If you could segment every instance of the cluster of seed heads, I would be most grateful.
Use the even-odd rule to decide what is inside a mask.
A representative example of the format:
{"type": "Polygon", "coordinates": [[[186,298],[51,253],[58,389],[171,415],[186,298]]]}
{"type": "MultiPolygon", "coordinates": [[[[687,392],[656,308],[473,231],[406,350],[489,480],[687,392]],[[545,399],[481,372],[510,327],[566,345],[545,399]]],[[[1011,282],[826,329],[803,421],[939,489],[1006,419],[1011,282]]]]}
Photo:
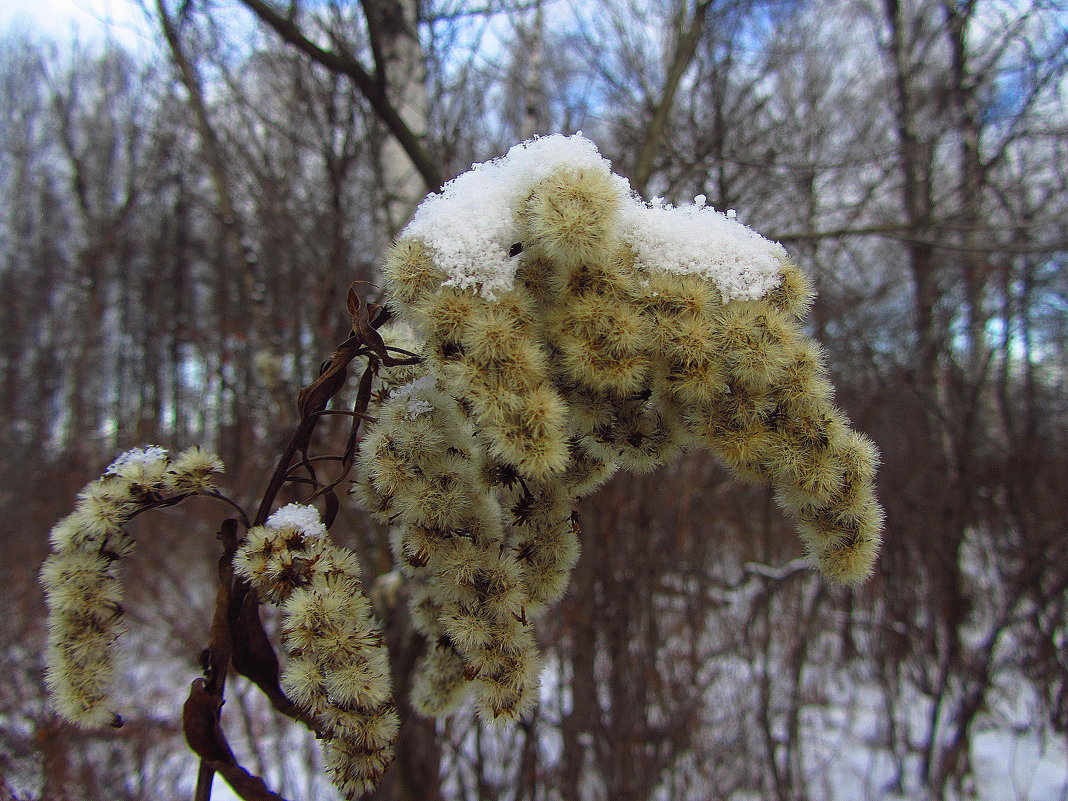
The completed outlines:
{"type": "Polygon", "coordinates": [[[413,583],[412,615],[431,645],[418,677],[412,701],[425,714],[444,715],[471,691],[485,719],[516,719],[530,707],[536,695],[538,658],[530,622],[563,593],[580,544],[571,514],[577,499],[595,490],[617,469],[648,472],[693,446],[709,447],[739,478],[773,485],[779,505],[797,522],[805,548],[823,575],[837,583],[857,583],[870,573],[879,544],[883,513],[873,493],[877,450],[835,407],[820,348],[799,328],[811,301],[810,285],[783,252],[774,285],[759,297],[727,299],[714,277],[660,266],[634,244],[620,217],[626,199],[607,167],[562,164],[523,188],[510,211],[517,242],[506,249],[515,273],[488,292],[455,277],[464,269],[415,226],[394,245],[384,264],[390,294],[417,341],[403,345],[424,355],[422,364],[387,376],[375,422],[362,446],[355,492],[376,517],[393,525],[394,556],[413,583]]]}
{"type": "Polygon", "coordinates": [[[358,560],[353,552],[332,544],[315,507],[291,503],[271,515],[264,525],[251,528],[234,558],[234,571],[248,580],[262,599],[282,607],[282,640],[287,658],[280,681],[287,696],[316,719],[330,778],[346,798],[355,798],[372,789],[392,760],[399,723],[392,696],[388,657],[383,638],[372,616],[371,605],[362,590],[358,560]]]}
{"type": "MultiPolygon", "coordinates": [[[[484,720],[516,720],[536,699],[539,658],[531,622],[563,594],[580,549],[575,501],[599,488],[617,469],[648,472],[690,447],[708,447],[741,479],[771,484],[819,570],[835,583],[858,583],[870,573],[878,548],[883,513],[873,493],[877,449],[835,408],[820,349],[799,327],[812,299],[808,281],[780,249],[757,247],[727,225],[727,242],[743,242],[735,253],[708,254],[717,269],[701,270],[687,241],[661,264],[656,255],[673,208],[638,206],[583,139],[552,142],[581,158],[546,168],[534,150],[518,152],[530,184],[501,190],[512,207],[492,210],[504,222],[471,235],[437,228],[467,223],[464,198],[439,217],[420,214],[386,257],[385,274],[402,323],[384,333],[391,344],[422,355],[422,362],[383,369],[372,424],[361,445],[353,492],[376,518],[390,524],[393,554],[410,583],[412,621],[430,643],[413,685],[412,702],[425,715],[446,715],[471,693],[484,720]],[[501,253],[465,253],[462,242],[488,242],[501,253]],[[754,252],[764,261],[750,271],[743,262],[754,252]],[[485,265],[506,264],[507,273],[486,272],[485,265]]],[[[234,559],[234,571],[283,612],[284,691],[317,722],[332,779],[348,799],[370,790],[390,762],[398,729],[386,650],[363,592],[356,555],[332,544],[315,508],[291,503],[248,531],[234,559]]],[[[160,447],[128,451],[80,493],[77,509],[52,529],[53,552],[41,571],[49,608],[48,682],[59,714],[84,726],[113,723],[114,642],[123,630],[118,560],[134,547],[126,523],[142,510],[211,489],[219,458],[194,448],[171,460],[160,447]]],[[[691,228],[700,214],[679,218],[691,228]]]]}
{"type": "Polygon", "coordinates": [[[55,710],[66,719],[83,726],[120,725],[113,698],[117,660],[115,642],[124,630],[120,560],[135,547],[126,525],[138,512],[214,488],[214,476],[222,470],[222,464],[216,455],[192,447],[171,459],[161,447],[128,450],[111,464],[102,477],[88,484],[79,494],[75,511],[54,525],[50,535],[52,551],[39,573],[48,609],[48,644],[46,678],[55,710]]]}
{"type": "MultiPolygon", "coordinates": [[[[371,789],[390,763],[399,725],[392,698],[387,651],[361,586],[359,563],[354,553],[331,544],[315,507],[290,504],[271,515],[264,526],[250,527],[234,558],[234,572],[249,581],[262,600],[282,607],[282,638],[288,659],[280,679],[287,696],[315,720],[330,777],[346,798],[355,798],[371,789]]],[[[113,698],[118,656],[115,644],[124,630],[119,562],[135,545],[126,528],[132,518],[146,509],[168,505],[194,494],[215,491],[214,477],[224,469],[217,456],[194,447],[171,459],[161,447],[127,450],[80,493],[75,511],[55,525],[51,533],[52,552],[40,572],[49,611],[49,635],[46,678],[55,710],[64,718],[82,726],[120,725],[113,698]]]]}

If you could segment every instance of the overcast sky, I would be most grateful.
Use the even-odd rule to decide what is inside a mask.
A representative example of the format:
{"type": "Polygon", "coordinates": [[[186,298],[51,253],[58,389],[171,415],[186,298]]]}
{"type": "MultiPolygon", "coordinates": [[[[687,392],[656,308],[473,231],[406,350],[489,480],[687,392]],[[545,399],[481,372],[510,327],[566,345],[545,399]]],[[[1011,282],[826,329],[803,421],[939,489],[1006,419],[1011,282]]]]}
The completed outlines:
{"type": "Polygon", "coordinates": [[[117,40],[129,46],[136,46],[141,39],[145,24],[142,12],[134,0],[0,0],[0,32],[8,30],[36,30],[60,40],[76,37],[83,41],[101,40],[110,33],[117,40]]]}

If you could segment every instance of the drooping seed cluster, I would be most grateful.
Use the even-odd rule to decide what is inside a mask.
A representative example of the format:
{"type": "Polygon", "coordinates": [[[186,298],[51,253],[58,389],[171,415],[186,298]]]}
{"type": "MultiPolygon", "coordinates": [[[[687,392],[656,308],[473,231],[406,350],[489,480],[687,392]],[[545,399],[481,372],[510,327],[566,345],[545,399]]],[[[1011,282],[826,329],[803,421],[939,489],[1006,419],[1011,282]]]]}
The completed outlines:
{"type": "Polygon", "coordinates": [[[234,571],[248,580],[262,599],[282,607],[282,640],[287,657],[280,681],[288,697],[316,719],[324,742],[324,757],[331,780],[347,799],[355,798],[371,789],[391,762],[399,723],[393,703],[387,649],[361,585],[359,563],[354,553],[331,543],[315,507],[291,503],[270,516],[265,525],[251,528],[234,558],[234,571]]]}
{"type": "Polygon", "coordinates": [[[503,160],[476,168],[427,200],[386,259],[385,274],[396,306],[421,339],[424,374],[387,394],[361,452],[358,491],[372,512],[397,526],[395,553],[409,575],[424,582],[412,601],[416,621],[434,645],[425,668],[418,703],[429,714],[445,713],[462,694],[466,676],[483,711],[508,718],[522,714],[533,694],[535,658],[530,616],[561,596],[579,548],[570,513],[576,499],[598,487],[615,469],[650,471],[692,446],[709,447],[742,479],[773,484],[780,506],[797,521],[806,549],[824,575],[835,582],[856,583],[870,572],[878,547],[883,514],[873,492],[877,452],[835,406],[819,347],[799,327],[811,300],[810,284],[781,248],[711,209],[641,204],[584,139],[549,137],[519,146],[503,160]],[[471,194],[489,198],[481,207],[471,194]]]}
{"type": "Polygon", "coordinates": [[[464,673],[477,684],[479,700],[492,717],[522,712],[532,700],[526,692],[537,664],[535,643],[530,628],[524,625],[521,568],[516,556],[506,550],[501,509],[493,494],[485,490],[486,455],[475,445],[473,430],[454,398],[436,389],[433,377],[425,376],[400,389],[377,411],[378,423],[363,444],[363,486],[375,516],[395,522],[394,548],[402,568],[422,584],[412,598],[415,624],[436,645],[423,672],[417,697],[424,699],[425,710],[444,713],[458,697],[455,692],[434,692],[430,686],[446,686],[446,676],[458,679],[464,673]]]}
{"type": "Polygon", "coordinates": [[[113,695],[117,658],[115,643],[124,630],[119,560],[131,552],[135,543],[125,530],[131,518],[141,511],[174,498],[213,489],[214,476],[224,468],[217,456],[195,447],[185,451],[171,460],[161,447],[130,449],[113,462],[101,478],[90,483],[80,492],[75,511],[54,526],[50,535],[52,552],[39,572],[48,608],[48,642],[46,679],[54,708],[65,719],[88,728],[118,722],[113,695]]]}

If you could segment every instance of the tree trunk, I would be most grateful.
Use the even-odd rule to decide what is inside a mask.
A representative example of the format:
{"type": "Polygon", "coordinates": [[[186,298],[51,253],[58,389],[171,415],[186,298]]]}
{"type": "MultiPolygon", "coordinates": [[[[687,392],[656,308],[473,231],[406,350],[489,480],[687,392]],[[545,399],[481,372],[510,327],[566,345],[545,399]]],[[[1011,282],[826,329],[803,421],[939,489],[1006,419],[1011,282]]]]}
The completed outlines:
{"type": "MultiPolygon", "coordinates": [[[[384,88],[386,96],[412,133],[425,147],[428,120],[425,65],[418,32],[419,4],[417,0],[378,0],[372,2],[364,1],[364,7],[377,67],[377,78],[384,88]]],[[[394,236],[402,229],[428,188],[409,155],[396,138],[383,132],[379,154],[384,200],[383,211],[389,235],[394,236]]]]}

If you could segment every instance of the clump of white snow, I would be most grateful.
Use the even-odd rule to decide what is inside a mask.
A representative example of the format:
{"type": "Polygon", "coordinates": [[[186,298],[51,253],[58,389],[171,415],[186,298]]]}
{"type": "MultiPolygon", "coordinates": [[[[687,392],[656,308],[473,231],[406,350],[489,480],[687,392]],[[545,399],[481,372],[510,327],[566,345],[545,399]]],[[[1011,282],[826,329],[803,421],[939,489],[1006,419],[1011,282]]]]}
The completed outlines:
{"type": "Polygon", "coordinates": [[[328,534],[326,527],[322,522],[318,511],[314,506],[295,503],[291,503],[271,513],[266,522],[267,528],[280,529],[293,528],[306,535],[324,537],[328,534]]]}
{"type": "Polygon", "coordinates": [[[407,397],[405,417],[410,420],[433,411],[434,406],[431,402],[419,397],[421,393],[436,388],[436,379],[432,376],[427,375],[413,381],[398,388],[394,393],[394,397],[407,397]]]}
{"type": "Polygon", "coordinates": [[[416,398],[410,398],[407,404],[407,410],[406,415],[408,419],[413,419],[422,415],[427,414],[433,411],[433,405],[428,401],[416,398]]]}
{"type": "Polygon", "coordinates": [[[147,477],[158,478],[165,468],[168,460],[168,451],[160,446],[151,446],[144,448],[134,448],[126,451],[116,458],[105,470],[104,476],[117,476],[133,480],[139,480],[147,477]]]}
{"type": "Polygon", "coordinates": [[[762,297],[781,283],[781,259],[787,255],[783,246],[766,239],[732,218],[704,205],[704,196],[698,196],[694,206],[673,207],[666,204],[648,205],[635,200],[624,204],[620,214],[620,232],[624,241],[633,248],[637,261],[647,269],[699,275],[715,283],[725,302],[735,299],[750,300],[762,297]]]}
{"type": "Polygon", "coordinates": [[[724,215],[705,205],[706,197],[698,195],[693,206],[674,208],[658,197],[648,204],[634,194],[625,178],[611,174],[611,164],[600,155],[594,143],[579,134],[568,136],[556,134],[523,142],[498,159],[479,164],[446,184],[440,193],[432,194],[421,204],[401,236],[421,240],[433,255],[435,264],[447,273],[444,285],[475,291],[490,299],[513,288],[517,259],[510,255],[511,247],[520,240],[514,212],[531,185],[563,165],[604,170],[614,180],[621,200],[620,237],[632,246],[639,261],[646,268],[700,275],[715,282],[725,300],[759,298],[778,285],[784,249],[735,221],[732,213],[724,215]]]}
{"type": "Polygon", "coordinates": [[[434,389],[436,385],[436,378],[431,375],[425,375],[398,388],[394,391],[394,396],[399,397],[412,396],[424,391],[434,389]]]}
{"type": "MultiPolygon", "coordinates": [[[[430,194],[419,207],[401,235],[421,240],[433,252],[435,263],[449,275],[444,285],[473,290],[490,299],[514,286],[516,260],[510,256],[511,246],[519,241],[514,212],[529,187],[562,165],[599,168],[610,174],[610,163],[599,154],[594,143],[578,134],[571,136],[555,134],[530,140],[512,147],[504,157],[479,164],[446,184],[440,193],[430,194]]],[[[630,189],[626,179],[614,176],[621,196],[626,196],[630,189]]]]}

